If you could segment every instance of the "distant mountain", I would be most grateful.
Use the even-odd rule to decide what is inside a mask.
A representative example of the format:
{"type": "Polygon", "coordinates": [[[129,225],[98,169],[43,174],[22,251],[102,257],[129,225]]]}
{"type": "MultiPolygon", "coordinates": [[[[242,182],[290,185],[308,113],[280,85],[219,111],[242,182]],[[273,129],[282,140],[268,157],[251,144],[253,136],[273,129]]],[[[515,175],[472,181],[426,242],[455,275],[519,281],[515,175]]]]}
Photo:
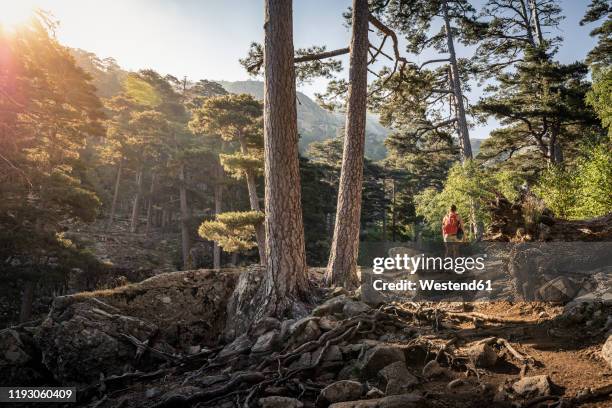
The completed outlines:
{"type": "MultiPolygon", "coordinates": [[[[310,143],[328,139],[342,135],[345,124],[345,115],[337,112],[331,112],[322,108],[308,96],[298,91],[297,96],[298,129],[300,136],[300,152],[305,153],[310,143]]],[[[375,160],[384,158],[387,153],[383,143],[390,131],[380,124],[374,115],[368,114],[366,121],[366,140],[365,153],[368,158],[375,160]]],[[[258,99],[263,100],[264,83],[260,81],[216,81],[224,87],[229,93],[247,93],[258,99]]]]}

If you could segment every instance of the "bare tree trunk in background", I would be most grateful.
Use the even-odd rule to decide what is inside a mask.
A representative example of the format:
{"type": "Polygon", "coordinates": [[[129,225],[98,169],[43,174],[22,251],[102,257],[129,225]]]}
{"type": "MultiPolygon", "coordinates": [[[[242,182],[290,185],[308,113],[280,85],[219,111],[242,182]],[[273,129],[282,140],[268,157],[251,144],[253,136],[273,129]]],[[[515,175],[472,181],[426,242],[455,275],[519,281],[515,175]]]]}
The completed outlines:
{"type": "Polygon", "coordinates": [[[114,217],[116,209],[119,192],[120,183],[122,174],[123,160],[120,160],[118,167],[112,202],[108,220],[107,229],[110,229],[114,221],[114,217]]]}
{"type": "MultiPolygon", "coordinates": [[[[256,178],[254,172],[251,170],[245,170],[250,206],[251,210],[256,211],[261,211],[256,186],[256,178]]],[[[265,248],[266,243],[265,236],[265,231],[264,224],[262,223],[256,226],[256,237],[259,255],[260,257],[260,265],[266,265],[265,248]]],[[[248,149],[246,139],[243,135],[239,135],[239,140],[241,148],[241,152],[246,155],[248,153],[248,149]]]]}
{"type": "MultiPolygon", "coordinates": [[[[223,188],[221,181],[223,174],[223,170],[218,160],[215,167],[216,175],[216,183],[214,189],[215,215],[221,214],[222,210],[223,188]]],[[[221,249],[217,242],[214,240],[213,253],[213,268],[217,269],[221,268],[221,249]]]]}
{"type": "MultiPolygon", "coordinates": [[[[450,71],[451,74],[450,83],[453,93],[456,111],[456,115],[459,132],[459,141],[461,153],[461,159],[464,164],[473,159],[473,156],[466,115],[460,77],[454,45],[454,40],[448,10],[447,0],[443,0],[442,6],[444,21],[444,25],[449,55],[450,71]]],[[[483,232],[483,226],[477,215],[479,208],[478,204],[474,199],[470,199],[470,209],[473,226],[474,234],[477,240],[481,239],[483,232]]]]}
{"type": "Polygon", "coordinates": [[[137,231],[139,218],[140,208],[142,196],[143,178],[143,165],[141,164],[138,169],[136,175],[136,181],[137,189],[133,204],[131,222],[130,230],[133,234],[137,231]]]}
{"type": "Polygon", "coordinates": [[[32,316],[35,286],[36,286],[35,282],[29,279],[27,279],[24,284],[24,288],[22,298],[20,313],[19,322],[21,323],[26,322],[30,320],[32,316]]]}
{"type": "Polygon", "coordinates": [[[295,300],[299,298],[304,299],[308,297],[310,289],[307,275],[298,154],[298,141],[293,37],[292,0],[265,0],[264,81],[264,150],[265,198],[266,272],[262,288],[264,305],[259,314],[281,316],[291,309],[295,300]]]}
{"type": "Polygon", "coordinates": [[[186,179],[185,170],[185,165],[181,164],[179,171],[180,216],[181,220],[181,241],[183,264],[183,268],[186,269],[189,267],[189,260],[190,242],[189,227],[188,222],[190,217],[187,199],[186,179]]]}
{"type": "Polygon", "coordinates": [[[532,22],[533,23],[537,39],[538,39],[538,47],[542,47],[544,43],[543,34],[541,28],[537,7],[536,0],[529,0],[530,8],[531,8],[532,22]]]}
{"type": "Polygon", "coordinates": [[[359,285],[359,279],[357,275],[357,255],[358,257],[363,173],[363,166],[367,93],[367,66],[369,9],[367,0],[353,0],[352,15],[352,34],[351,38],[348,99],[343,155],[339,185],[335,227],[325,279],[327,285],[338,285],[351,289],[359,285]]]}
{"type": "Polygon", "coordinates": [[[392,242],[396,242],[397,221],[396,208],[396,188],[395,179],[392,179],[392,242]]]}
{"type": "Polygon", "coordinates": [[[157,176],[155,173],[152,173],[151,182],[148,201],[147,210],[147,214],[145,231],[145,235],[149,234],[151,228],[153,215],[153,208],[154,196],[156,188],[157,176]]]}

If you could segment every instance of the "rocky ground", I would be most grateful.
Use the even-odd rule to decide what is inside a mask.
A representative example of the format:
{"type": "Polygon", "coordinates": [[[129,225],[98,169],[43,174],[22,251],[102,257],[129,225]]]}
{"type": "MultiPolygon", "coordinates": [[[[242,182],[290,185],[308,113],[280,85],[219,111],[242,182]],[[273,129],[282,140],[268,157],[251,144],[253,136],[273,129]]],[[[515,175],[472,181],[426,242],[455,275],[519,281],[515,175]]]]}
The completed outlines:
{"type": "MultiPolygon", "coordinates": [[[[367,297],[340,288],[320,289],[321,270],[311,270],[315,299],[304,315],[282,321],[270,318],[246,331],[236,333],[226,330],[233,318],[226,312],[241,271],[234,270],[218,271],[202,270],[160,274],[142,282],[108,290],[57,297],[47,318],[39,326],[18,326],[0,331],[0,376],[4,385],[70,384],[78,387],[79,402],[69,406],[96,407],[334,407],[477,407],[481,406],[560,407],[607,407],[612,405],[612,321],[609,303],[599,300],[574,302],[561,306],[532,302],[439,303],[367,297]]],[[[261,273],[255,268],[248,273],[261,273]]]]}

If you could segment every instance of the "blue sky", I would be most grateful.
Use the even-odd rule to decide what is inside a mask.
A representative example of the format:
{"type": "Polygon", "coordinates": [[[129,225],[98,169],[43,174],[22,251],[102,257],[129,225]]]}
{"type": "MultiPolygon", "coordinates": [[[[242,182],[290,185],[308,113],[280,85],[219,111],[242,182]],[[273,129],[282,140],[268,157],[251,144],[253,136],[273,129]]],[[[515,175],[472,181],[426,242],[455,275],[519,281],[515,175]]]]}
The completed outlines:
{"type": "MultiPolygon", "coordinates": [[[[58,37],[65,45],[86,49],[103,57],[113,57],[124,67],[131,70],[151,68],[180,77],[185,75],[191,79],[244,80],[249,78],[237,60],[246,54],[250,41],[261,41],[263,36],[263,0],[28,0],[36,5],[51,11],[60,22],[58,37]]],[[[296,47],[325,44],[330,49],[345,47],[349,40],[349,32],[343,24],[342,13],[350,4],[350,0],[294,0],[294,41],[296,47]]],[[[559,27],[559,34],[565,38],[557,57],[561,62],[568,62],[583,59],[596,42],[588,34],[591,28],[578,25],[590,0],[559,0],[566,17],[559,27]]],[[[318,80],[300,87],[301,91],[311,96],[325,88],[326,81],[318,80]]],[[[485,137],[495,122],[488,125],[476,127],[471,132],[473,137],[485,137]]],[[[412,57],[416,63],[430,59],[431,53],[412,57]]],[[[481,93],[476,87],[468,97],[474,103],[481,93]]],[[[468,57],[472,50],[459,47],[460,56],[468,57]]],[[[478,8],[484,0],[476,0],[472,3],[478,8]]]]}

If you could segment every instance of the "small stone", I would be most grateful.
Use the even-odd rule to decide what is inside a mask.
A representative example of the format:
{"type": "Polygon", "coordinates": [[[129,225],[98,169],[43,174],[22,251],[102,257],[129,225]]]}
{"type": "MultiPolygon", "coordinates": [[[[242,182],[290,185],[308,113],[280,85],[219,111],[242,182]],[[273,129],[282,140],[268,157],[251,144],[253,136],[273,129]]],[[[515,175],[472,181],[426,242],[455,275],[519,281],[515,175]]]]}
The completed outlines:
{"type": "Polygon", "coordinates": [[[519,380],[512,385],[512,391],[516,394],[524,398],[532,398],[551,395],[552,391],[552,383],[547,375],[539,375],[537,376],[525,377],[519,380]]]}
{"type": "Polygon", "coordinates": [[[359,301],[349,301],[345,303],[342,312],[348,317],[352,317],[366,312],[371,309],[366,303],[359,301]]]}
{"type": "Polygon", "coordinates": [[[385,395],[394,395],[403,394],[407,392],[415,385],[419,383],[418,379],[408,371],[405,362],[401,361],[398,361],[387,366],[380,371],[379,374],[387,383],[385,391],[385,395]]]}
{"type": "Polygon", "coordinates": [[[436,360],[432,360],[429,362],[423,367],[422,374],[424,377],[429,378],[444,374],[447,371],[442,367],[439,364],[436,360]]]}
{"type": "Polygon", "coordinates": [[[495,351],[492,347],[485,343],[481,343],[472,346],[466,351],[471,361],[473,361],[476,367],[480,367],[485,368],[492,367],[496,362],[498,357],[495,351]]]}
{"type": "Polygon", "coordinates": [[[392,346],[375,346],[366,352],[362,362],[362,371],[366,378],[370,378],[376,376],[381,369],[396,361],[405,361],[405,354],[401,348],[392,346]]]}
{"type": "Polygon", "coordinates": [[[166,296],[165,296],[161,298],[162,303],[166,304],[170,304],[172,302],[170,297],[166,296]]]}
{"type": "Polygon", "coordinates": [[[331,345],[327,350],[324,356],[323,357],[323,361],[342,361],[343,357],[342,353],[338,345],[331,345]]]}
{"type": "Polygon", "coordinates": [[[358,399],[363,394],[363,385],[357,381],[343,380],[331,384],[323,389],[318,398],[328,403],[332,403],[346,401],[350,401],[358,399]]]}
{"type": "Polygon", "coordinates": [[[423,408],[422,399],[421,395],[410,393],[412,394],[407,394],[388,396],[381,398],[352,401],[334,403],[328,407],[330,408],[423,408]]]}
{"type": "Polygon", "coordinates": [[[245,353],[251,349],[252,345],[251,341],[246,334],[244,334],[237,338],[231,343],[224,347],[219,353],[218,357],[228,357],[236,355],[245,353]]]}
{"type": "Polygon", "coordinates": [[[279,335],[279,331],[273,330],[258,337],[256,341],[251,350],[254,353],[259,353],[266,352],[270,351],[274,349],[277,343],[279,335]]]}
{"type": "Polygon", "coordinates": [[[337,313],[341,313],[345,304],[348,300],[345,294],[335,297],[328,300],[314,309],[311,314],[314,316],[322,316],[329,315],[337,313]]]}
{"type": "Polygon", "coordinates": [[[328,331],[333,329],[339,325],[338,321],[328,316],[322,316],[318,323],[321,330],[328,331]]]}
{"type": "Polygon", "coordinates": [[[201,350],[201,346],[199,345],[193,345],[195,346],[190,346],[187,351],[189,355],[193,355],[198,354],[201,350]]]}
{"type": "Polygon", "coordinates": [[[149,388],[151,389],[147,389],[145,393],[145,397],[151,399],[149,398],[153,398],[159,395],[162,392],[157,388],[149,388]]]}
{"type": "Polygon", "coordinates": [[[303,408],[304,405],[298,400],[293,398],[278,396],[272,396],[259,399],[259,403],[262,408],[303,408]]]}

